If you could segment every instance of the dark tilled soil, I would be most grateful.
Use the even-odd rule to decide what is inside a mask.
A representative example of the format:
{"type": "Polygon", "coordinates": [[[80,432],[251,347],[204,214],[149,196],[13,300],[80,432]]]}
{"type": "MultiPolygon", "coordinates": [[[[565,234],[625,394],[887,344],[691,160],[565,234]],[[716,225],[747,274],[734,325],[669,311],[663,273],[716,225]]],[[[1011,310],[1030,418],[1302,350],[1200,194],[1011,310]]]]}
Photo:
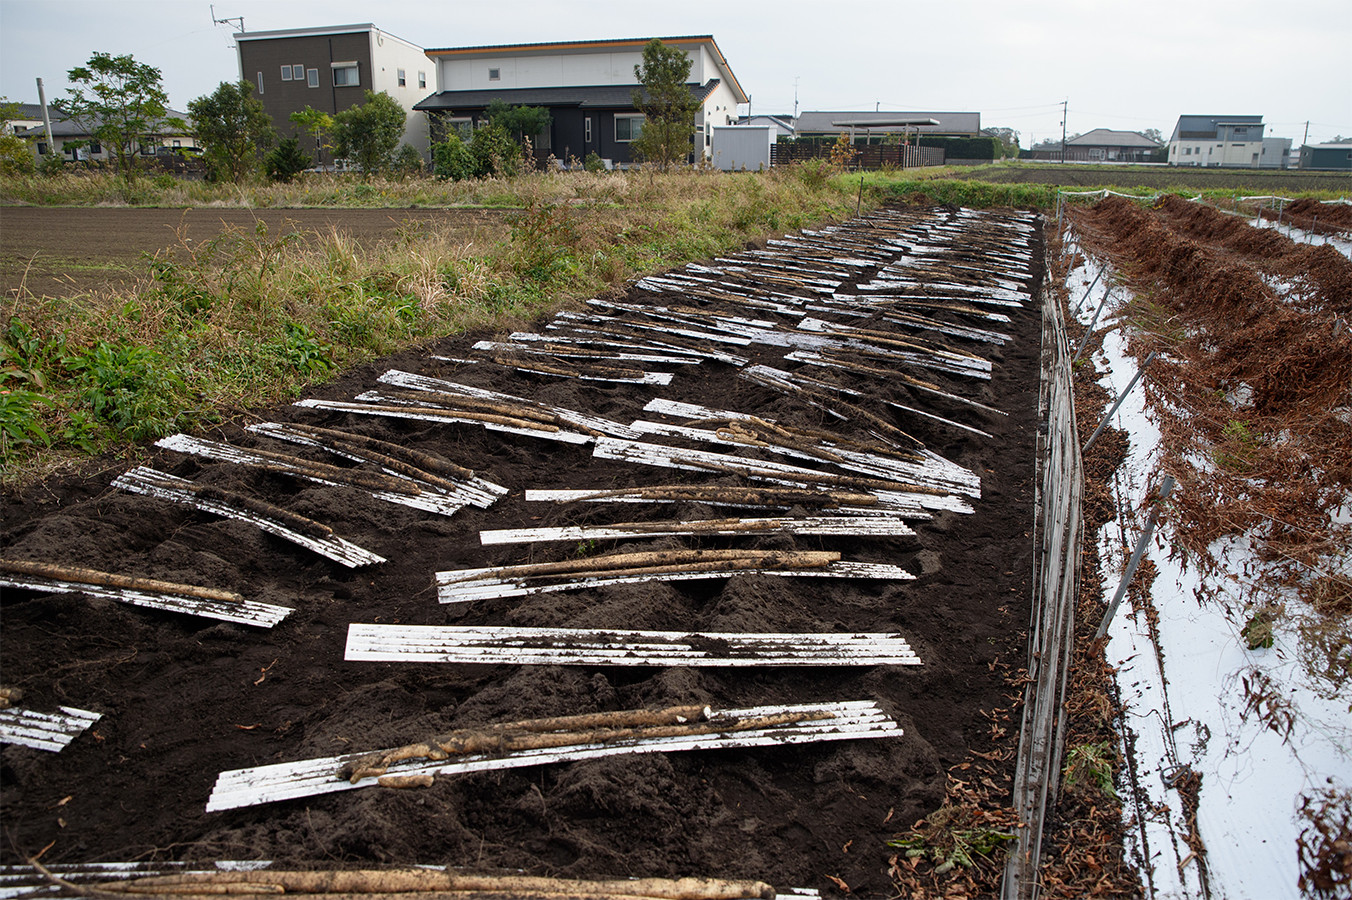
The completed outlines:
{"type": "MultiPolygon", "coordinates": [[[[1040,315],[1033,305],[1015,313],[1014,342],[994,352],[995,379],[974,396],[1011,414],[978,418],[940,407],[994,433],[990,441],[896,420],[938,452],[980,473],[984,491],[973,515],[942,514],[909,539],[744,538],[761,548],[837,549],[853,560],[900,563],[920,577],[912,583],[885,583],[745,576],[713,581],[627,586],[450,607],[438,605],[432,575],[442,569],[570,558],[576,545],[480,546],[479,529],[730,514],[695,505],[667,508],[526,504],[525,487],[607,487],[702,478],[592,459],[590,449],[481,430],[282,407],[257,417],[340,427],[444,455],[513,490],[497,505],[448,518],[372,500],[364,495],[156,451],[156,466],[176,474],[257,494],[331,524],[337,533],[391,560],[352,572],[243,525],[109,488],[122,466],[93,467],[85,476],[36,486],[4,501],[0,553],[227,588],[297,610],[270,632],[84,598],[5,589],[1,638],[5,684],[22,687],[33,710],[64,705],[103,712],[104,718],[59,754],[4,747],[1,861],[14,864],[46,847],[45,863],[143,859],[275,859],[297,864],[432,863],[570,876],[691,874],[759,878],[779,886],[837,890],[831,875],[865,896],[889,896],[886,841],[943,802],[948,767],[1013,742],[983,714],[1013,702],[1003,665],[1022,665],[1030,581],[1040,315]],[[219,771],[394,746],[457,727],[540,716],[696,702],[729,706],[835,699],[877,699],[905,730],[904,738],[781,748],[633,756],[447,778],[422,791],[371,789],[212,814],[203,808],[219,771]],[[346,626],[353,622],[761,631],[900,631],[925,661],[921,667],[749,670],[422,665],[343,662],[346,626]]],[[[430,355],[464,356],[475,335],[378,361],[310,394],[348,400],[392,367],[483,385],[630,422],[654,395],[749,412],[791,424],[833,427],[820,411],[737,378],[734,368],[708,363],[680,372],[666,389],[528,377],[496,366],[438,363],[430,355]]],[[[916,403],[900,385],[874,386],[877,395],[916,403]]],[[[233,427],[212,436],[263,446],[233,427]]],[[[763,362],[780,363],[778,350],[751,348],[763,362]]],[[[621,542],[636,549],[678,544],[662,540],[621,542]]]]}
{"type": "Polygon", "coordinates": [[[461,236],[467,242],[490,243],[507,233],[501,212],[490,210],[416,209],[55,208],[43,207],[4,207],[0,209],[0,287],[3,297],[69,297],[83,292],[129,285],[145,270],[142,258],[172,248],[200,246],[228,229],[240,229],[252,235],[261,224],[272,237],[296,231],[310,238],[337,230],[364,244],[391,239],[409,227],[427,227],[461,236]]]}

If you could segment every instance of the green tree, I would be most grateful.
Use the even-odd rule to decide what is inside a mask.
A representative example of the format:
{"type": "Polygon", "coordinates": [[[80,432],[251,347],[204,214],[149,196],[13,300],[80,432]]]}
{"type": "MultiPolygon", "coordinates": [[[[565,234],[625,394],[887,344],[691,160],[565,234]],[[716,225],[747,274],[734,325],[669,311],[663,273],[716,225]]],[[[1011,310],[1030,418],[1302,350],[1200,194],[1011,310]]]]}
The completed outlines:
{"type": "Polygon", "coordinates": [[[124,175],[129,185],[135,177],[137,145],[141,143],[157,143],[167,129],[186,130],[185,122],[168,116],[168,97],[163,88],[160,69],[138,62],[130,55],[115,56],[96,51],[85,65],[70,69],[66,77],[75,86],[67,90],[68,97],[53,101],[52,106],[85,129],[111,153],[118,172],[124,175]]]}
{"type": "Polygon", "coordinates": [[[334,116],[332,132],[337,156],[354,160],[366,176],[388,170],[392,164],[395,151],[399,145],[404,132],[406,117],[404,109],[388,93],[365,91],[365,104],[346,109],[334,116]]]}
{"type": "Polygon", "coordinates": [[[324,135],[332,133],[334,121],[330,114],[313,108],[307,105],[304,109],[291,113],[289,117],[290,121],[303,127],[308,134],[314,138],[315,146],[315,161],[317,165],[322,164],[322,152],[326,145],[323,140],[324,135]]]}
{"type": "Polygon", "coordinates": [[[699,106],[686,85],[692,62],[683,50],[665,45],[655,38],[644,47],[641,64],[634,67],[635,76],[643,88],[632,92],[633,105],[645,116],[641,133],[631,146],[640,159],[655,162],[662,170],[689,155],[695,128],[695,114],[699,106]]]}
{"type": "Polygon", "coordinates": [[[982,128],[982,134],[994,138],[999,142],[1001,156],[1008,158],[1017,158],[1020,150],[1019,143],[1020,135],[1018,131],[1007,127],[982,128]]]}
{"type": "Polygon", "coordinates": [[[468,145],[455,132],[447,135],[445,141],[432,145],[434,166],[433,171],[435,177],[459,181],[475,177],[475,158],[468,145]]]}
{"type": "Polygon", "coordinates": [[[300,149],[298,138],[289,137],[281,140],[277,147],[267,154],[265,161],[266,170],[269,178],[274,181],[289,182],[298,174],[310,167],[311,161],[307,153],[300,149]]]}
{"type": "Polygon", "coordinates": [[[221,82],[216,91],[189,102],[188,109],[193,121],[194,135],[203,146],[208,175],[214,181],[242,181],[258,169],[261,151],[273,143],[275,131],[261,101],[252,96],[253,86],[249,81],[221,82]]]}
{"type": "MultiPolygon", "coordinates": [[[[6,129],[0,132],[0,174],[27,174],[33,172],[36,168],[33,150],[29,142],[6,129]]],[[[19,118],[19,104],[0,96],[0,125],[19,118]]]]}
{"type": "Polygon", "coordinates": [[[549,128],[552,118],[546,107],[532,107],[521,105],[510,105],[499,99],[493,99],[486,110],[486,116],[489,122],[502,126],[517,143],[523,143],[526,138],[535,139],[549,128]]]}
{"type": "Polygon", "coordinates": [[[498,124],[491,123],[476,130],[470,144],[469,148],[474,161],[475,175],[480,177],[517,175],[520,170],[522,157],[521,146],[515,142],[505,128],[498,124]]]}

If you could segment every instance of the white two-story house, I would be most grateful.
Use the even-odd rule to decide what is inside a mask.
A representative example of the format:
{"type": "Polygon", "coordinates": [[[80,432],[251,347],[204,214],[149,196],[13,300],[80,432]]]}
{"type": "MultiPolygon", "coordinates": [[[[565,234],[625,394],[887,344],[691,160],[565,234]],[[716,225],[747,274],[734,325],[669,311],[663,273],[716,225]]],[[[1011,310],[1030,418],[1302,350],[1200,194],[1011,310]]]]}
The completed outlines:
{"type": "MultiPolygon", "coordinates": [[[[639,85],[634,68],[642,63],[642,50],[653,38],[626,39],[428,49],[427,56],[434,62],[440,91],[415,105],[429,116],[433,135],[456,131],[468,138],[494,99],[515,106],[546,107],[552,119],[549,129],[536,140],[537,153],[551,153],[560,160],[583,159],[591,152],[620,166],[634,161],[631,144],[641,133],[643,117],[634,106],[632,93],[639,85]]],[[[748,99],[712,36],[660,37],[663,43],[683,50],[692,61],[687,86],[698,104],[692,158],[710,156],[712,128],[736,123],[737,106],[748,99]]]]}
{"type": "Polygon", "coordinates": [[[1179,119],[1168,143],[1168,164],[1178,166],[1221,167],[1257,167],[1263,162],[1264,146],[1264,124],[1261,116],[1226,116],[1182,115],[1179,119]]]}

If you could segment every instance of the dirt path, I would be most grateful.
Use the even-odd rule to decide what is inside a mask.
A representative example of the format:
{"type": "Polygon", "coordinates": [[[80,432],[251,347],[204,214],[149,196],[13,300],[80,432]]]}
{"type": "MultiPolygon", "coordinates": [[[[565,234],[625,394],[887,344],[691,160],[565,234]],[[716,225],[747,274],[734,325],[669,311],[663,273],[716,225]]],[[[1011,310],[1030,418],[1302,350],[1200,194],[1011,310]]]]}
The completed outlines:
{"type": "MultiPolygon", "coordinates": [[[[246,525],[109,487],[123,466],[32,489],[1,504],[0,553],[219,587],[296,610],[268,631],[69,595],[5,589],[1,639],[6,683],[25,688],[27,708],[90,708],[104,717],[58,755],[9,746],[0,754],[5,834],[0,861],[14,863],[50,844],[43,861],[272,859],[292,862],[435,863],[566,876],[695,875],[760,878],[778,886],[836,890],[842,882],[864,897],[892,896],[886,841],[944,802],[951,769],[979,754],[1012,762],[1011,675],[1026,654],[1040,324],[1036,296],[1042,275],[1037,256],[1024,305],[1004,306],[1006,344],[951,343],[993,363],[989,382],[893,361],[894,371],[1009,413],[994,414],[883,378],[803,366],[773,342],[710,345],[747,357],[747,367],[712,361],[676,367],[667,387],[530,375],[489,361],[468,336],[366,366],[309,396],[344,401],[375,387],[386,369],[399,369],[518,395],[625,423],[661,417],[644,409],[654,397],[752,414],[787,425],[867,441],[876,425],[835,419],[818,407],[740,376],[754,363],[790,369],[861,392],[851,400],[921,440],[931,452],[980,476],[971,514],[938,511],[914,521],[915,537],[669,538],[483,546],[479,530],[738,515],[744,511],[686,501],[673,506],[525,502],[525,488],[609,488],[663,484],[737,484],[733,473],[675,471],[598,458],[591,447],[448,424],[289,407],[259,412],[257,418],[343,429],[443,456],[512,491],[489,509],[467,507],[450,518],[375,500],[366,494],[160,450],[149,457],[164,472],[260,497],[329,524],[337,534],[391,561],[351,571],[246,525]],[[533,717],[694,703],[724,707],[872,699],[905,730],[901,738],[609,758],[440,778],[423,790],[368,789],[209,813],[203,810],[219,773],[245,767],[391,747],[457,728],[533,717]],[[351,623],[750,632],[897,633],[912,644],[924,665],[764,669],[347,662],[343,647],[351,623]],[[742,575],[714,580],[634,584],[442,606],[433,573],[451,569],[571,559],[613,549],[640,551],[686,547],[837,551],[852,561],[902,565],[916,580],[881,581],[742,575]],[[892,400],[990,432],[986,438],[887,405],[892,400]]],[[[972,264],[1013,235],[1014,217],[908,210],[847,231],[849,253],[906,258],[908,248],[878,243],[887,235],[937,249],[894,270],[905,276],[995,285],[972,264]],[[948,275],[919,273],[952,260],[948,275]]],[[[624,299],[644,309],[678,302],[775,323],[771,332],[802,337],[795,317],[758,308],[635,289],[624,299]]],[[[768,282],[783,272],[728,278],[756,301],[823,303],[821,294],[768,282]]],[[[783,462],[759,450],[645,435],[647,441],[783,462]]],[[[898,330],[873,309],[870,319],[811,312],[842,325],[898,330]]],[[[853,269],[838,293],[856,297],[880,267],[853,269]]],[[[209,437],[295,452],[232,428],[209,437]]],[[[817,272],[838,264],[838,250],[810,261],[817,272]]],[[[644,323],[647,313],[616,313],[613,322],[644,323]]]]}
{"type": "Polygon", "coordinates": [[[232,227],[252,231],[262,223],[271,235],[293,230],[323,235],[336,228],[365,243],[391,239],[411,224],[461,233],[467,243],[489,244],[506,234],[502,212],[482,210],[413,209],[253,209],[201,208],[189,209],[0,207],[0,286],[6,299],[21,291],[24,296],[66,296],[130,282],[145,272],[143,257],[188,242],[199,245],[232,227]]]}

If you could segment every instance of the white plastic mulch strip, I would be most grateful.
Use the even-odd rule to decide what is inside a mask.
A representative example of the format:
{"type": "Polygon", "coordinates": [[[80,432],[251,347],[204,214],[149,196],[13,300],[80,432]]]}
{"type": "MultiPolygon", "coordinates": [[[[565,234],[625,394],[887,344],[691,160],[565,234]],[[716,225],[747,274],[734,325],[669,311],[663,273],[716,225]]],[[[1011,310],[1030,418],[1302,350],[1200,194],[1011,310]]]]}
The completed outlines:
{"type": "MultiPolygon", "coordinates": [[[[693,449],[685,449],[641,442],[599,438],[595,443],[594,454],[597,458],[619,460],[668,468],[714,473],[738,473],[754,479],[799,487],[822,483],[818,471],[781,463],[693,449]]],[[[879,501],[875,512],[904,516],[927,510],[942,510],[970,514],[973,508],[961,498],[948,494],[943,495],[865,488],[864,492],[874,494],[879,501]]]]}
{"type": "MultiPolygon", "coordinates": [[[[840,468],[882,479],[916,481],[978,499],[981,495],[980,478],[972,471],[923,448],[903,451],[903,456],[872,454],[827,443],[820,448],[840,460],[837,464],[840,468]],[[909,459],[904,456],[918,456],[918,460],[909,459]]],[[[655,398],[644,407],[644,411],[687,420],[749,420],[757,417],[741,412],[712,409],[697,405],[655,398]]],[[[634,422],[631,427],[643,433],[661,433],[660,429],[671,428],[686,437],[723,443],[736,443],[721,440],[716,433],[707,429],[688,429],[681,426],[663,426],[645,422],[634,422]]],[[[792,457],[821,461],[822,457],[785,447],[770,445],[763,449],[792,457]]],[[[767,423],[774,424],[774,419],[765,419],[767,423]]]]}
{"type": "Polygon", "coordinates": [[[481,545],[560,541],[605,540],[678,535],[692,536],[749,536],[775,534],[792,534],[826,536],[911,536],[916,533],[901,520],[891,517],[836,516],[832,517],[813,517],[755,518],[714,521],[700,520],[657,526],[647,523],[480,531],[481,545]]]}
{"type": "MultiPolygon", "coordinates": [[[[634,488],[627,491],[607,489],[526,489],[523,498],[526,502],[547,502],[562,503],[585,502],[644,504],[672,504],[685,501],[675,498],[647,497],[642,488],[634,488]]],[[[786,504],[764,504],[741,502],[729,499],[699,498],[698,502],[712,506],[765,510],[790,510],[790,506],[786,504]]],[[[876,517],[879,511],[873,506],[830,505],[829,508],[843,515],[855,515],[867,517],[876,517]]],[[[906,520],[917,521],[931,518],[927,513],[907,513],[906,520]]]]}
{"type": "Polygon", "coordinates": [[[73,582],[38,576],[0,572],[0,586],[9,586],[44,592],[77,593],[123,602],[137,606],[204,617],[224,621],[269,628],[286,618],[294,609],[246,600],[235,602],[77,582],[73,582]]]}
{"type": "Polygon", "coordinates": [[[519,405],[548,412],[577,427],[619,437],[634,437],[626,426],[612,420],[565,408],[551,406],[522,397],[398,370],[389,370],[378,378],[379,382],[407,389],[464,396],[510,405],[519,405]]]}
{"type": "MultiPolygon", "coordinates": [[[[667,737],[627,739],[562,747],[521,750],[502,755],[470,754],[444,761],[406,760],[389,766],[388,774],[399,776],[429,775],[440,776],[586,760],[615,755],[771,746],[832,741],[902,737],[902,728],[870,701],[732,709],[708,711],[709,721],[727,720],[730,726],[745,718],[793,714],[808,716],[825,712],[831,718],[799,720],[752,730],[667,737]]],[[[366,752],[221,772],[206,807],[207,812],[378,786],[376,778],[363,778],[354,784],[337,773],[347,764],[372,754],[366,752]]]]}
{"type": "MultiPolygon", "coordinates": [[[[50,874],[70,883],[83,886],[160,875],[205,873],[227,871],[253,871],[271,867],[272,861],[236,861],[224,860],[208,864],[167,861],[149,862],[106,862],[63,864],[54,863],[46,867],[50,874]]],[[[32,865],[0,866],[0,900],[14,900],[18,898],[65,894],[68,890],[32,865]]]]}
{"type": "MultiPolygon", "coordinates": [[[[456,484],[456,491],[452,494],[465,504],[487,509],[509,492],[508,488],[477,476],[466,478],[450,475],[439,475],[440,479],[456,484]]],[[[247,431],[280,440],[321,448],[357,462],[365,462],[367,458],[348,452],[335,450],[314,436],[283,423],[268,422],[246,426],[247,431]]],[[[424,489],[449,493],[438,486],[430,485],[423,481],[383,467],[381,471],[393,476],[407,478],[424,489]]]]}
{"type": "Polygon", "coordinates": [[[585,444],[592,439],[588,435],[556,428],[532,428],[516,427],[463,416],[457,416],[453,411],[417,406],[404,399],[387,398],[374,390],[359,395],[357,399],[364,402],[331,401],[308,399],[296,402],[293,406],[390,418],[400,418],[444,424],[453,423],[481,426],[490,431],[515,434],[568,443],[585,444]]]}
{"type": "Polygon", "coordinates": [[[58,713],[46,713],[13,707],[0,710],[0,743],[14,744],[45,751],[59,752],[100,718],[102,714],[61,706],[58,713]]]}
{"type": "Polygon", "coordinates": [[[921,661],[901,635],[892,633],[810,634],[715,633],[508,627],[411,626],[352,623],[349,628],[345,659],[349,661],[430,662],[524,665],[590,665],[744,667],[921,665],[921,661]]]}
{"type": "MultiPolygon", "coordinates": [[[[1246,589],[1240,574],[1262,566],[1244,542],[1213,548],[1227,563],[1224,583],[1203,576],[1171,554],[1172,534],[1165,523],[1146,552],[1158,571],[1152,588],[1158,643],[1150,637],[1150,623],[1122,607],[1108,629],[1107,661],[1115,670],[1136,768],[1135,791],[1126,799],[1127,837],[1137,861],[1143,865],[1148,897],[1299,898],[1296,841],[1304,825],[1298,815],[1301,795],[1352,782],[1352,724],[1347,715],[1349,697],[1316,681],[1302,662],[1301,640],[1291,627],[1276,626],[1274,648],[1249,650],[1241,631],[1244,616],[1196,599],[1220,589],[1236,611],[1244,609],[1246,589]],[[1265,682],[1294,714],[1286,740],[1251,712],[1245,686],[1265,682]],[[1188,831],[1175,779],[1190,771],[1201,775],[1196,829],[1207,850],[1199,860],[1182,839],[1188,831]]],[[[1131,436],[1129,455],[1117,477],[1118,507],[1127,520],[1109,522],[1099,535],[1107,603],[1143,524],[1140,503],[1154,485],[1148,481],[1162,440],[1138,385],[1123,403],[1112,422],[1131,436]]],[[[1097,362],[1110,370],[1103,382],[1114,398],[1137,371],[1117,330],[1107,331],[1097,362]]],[[[1088,269],[1071,271],[1072,295],[1077,297],[1099,263],[1091,261],[1088,269]]],[[[1080,308],[1086,323],[1107,289],[1099,285],[1080,308]]]]}
{"type": "Polygon", "coordinates": [[[594,574],[569,574],[558,582],[512,575],[510,569],[484,568],[437,572],[439,602],[447,604],[579,590],[622,584],[722,579],[740,575],[760,575],[782,577],[827,578],[911,581],[915,576],[899,566],[838,560],[820,568],[778,569],[751,567],[689,572],[645,572],[619,575],[600,571],[594,574]]]}
{"type": "MultiPolygon", "coordinates": [[[[48,875],[31,865],[0,866],[0,900],[19,900],[23,898],[66,894],[68,889],[52,880],[53,876],[71,884],[92,887],[102,883],[166,875],[194,875],[227,872],[257,871],[272,868],[271,860],[249,860],[239,861],[223,860],[208,864],[167,861],[159,862],[118,862],[55,864],[46,867],[48,875]]],[[[819,898],[821,892],[808,888],[777,889],[776,899],[819,898]]],[[[415,868],[444,871],[444,865],[422,865],[415,868]]],[[[405,900],[416,900],[416,895],[403,895],[405,900]]]]}
{"type": "Polygon", "coordinates": [[[397,475],[392,476],[407,482],[416,493],[406,493],[360,488],[336,479],[328,479],[312,474],[294,465],[271,459],[243,448],[224,443],[200,439],[184,434],[176,434],[161,439],[155,443],[161,448],[223,462],[248,466],[268,466],[286,472],[297,478],[333,487],[353,487],[378,500],[448,516],[452,516],[467,504],[459,496],[449,494],[424,482],[419,482],[397,475]]]}
{"type": "Polygon", "coordinates": [[[137,467],[116,478],[112,485],[124,490],[190,506],[202,511],[245,522],[259,529],[317,553],[350,568],[385,562],[384,558],[334,535],[319,537],[301,533],[248,510],[237,508],[224,501],[202,497],[188,489],[192,482],[146,467],[137,467]]]}

